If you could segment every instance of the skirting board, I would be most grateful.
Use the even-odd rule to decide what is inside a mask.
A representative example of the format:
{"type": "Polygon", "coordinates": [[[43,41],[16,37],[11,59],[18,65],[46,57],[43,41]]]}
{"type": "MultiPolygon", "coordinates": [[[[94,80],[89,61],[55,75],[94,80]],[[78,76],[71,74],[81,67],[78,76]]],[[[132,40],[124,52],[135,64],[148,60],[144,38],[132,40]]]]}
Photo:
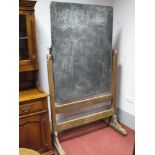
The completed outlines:
{"type": "Polygon", "coordinates": [[[132,129],[135,130],[135,116],[132,115],[118,108],[117,109],[117,113],[118,121],[123,124],[132,129]]]}

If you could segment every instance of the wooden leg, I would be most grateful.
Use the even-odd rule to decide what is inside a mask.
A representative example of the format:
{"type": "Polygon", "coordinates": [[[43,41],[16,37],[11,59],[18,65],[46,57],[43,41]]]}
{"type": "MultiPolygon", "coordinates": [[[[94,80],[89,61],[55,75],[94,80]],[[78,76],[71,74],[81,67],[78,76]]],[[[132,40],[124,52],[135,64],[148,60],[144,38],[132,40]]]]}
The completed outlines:
{"type": "Polygon", "coordinates": [[[61,145],[58,139],[58,135],[56,131],[54,133],[54,138],[53,136],[54,142],[54,144],[57,151],[59,155],[65,155],[65,153],[61,146],[61,145]]]}
{"type": "Polygon", "coordinates": [[[112,118],[109,117],[105,119],[104,118],[104,122],[113,128],[121,134],[125,136],[127,135],[127,131],[124,129],[122,127],[117,120],[117,118],[116,114],[112,114],[114,115],[110,117],[112,118]]]}
{"type": "Polygon", "coordinates": [[[115,113],[111,118],[110,123],[109,121],[109,125],[121,134],[125,136],[126,134],[127,136],[127,132],[124,128],[123,129],[119,123],[118,124],[117,118],[115,113]]]}

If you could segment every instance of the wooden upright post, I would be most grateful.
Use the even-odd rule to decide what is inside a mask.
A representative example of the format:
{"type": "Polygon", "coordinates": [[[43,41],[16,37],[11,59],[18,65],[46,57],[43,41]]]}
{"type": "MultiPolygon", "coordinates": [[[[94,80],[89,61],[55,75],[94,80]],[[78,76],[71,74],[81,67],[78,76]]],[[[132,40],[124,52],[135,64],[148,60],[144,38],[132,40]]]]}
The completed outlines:
{"type": "Polygon", "coordinates": [[[55,103],[54,87],[53,72],[53,67],[52,58],[52,54],[48,54],[47,57],[47,61],[48,77],[49,84],[50,100],[51,113],[52,121],[52,128],[53,138],[53,142],[57,151],[59,154],[60,155],[65,155],[65,153],[60,144],[58,139],[57,128],[56,118],[55,103]]]}
{"type": "Polygon", "coordinates": [[[115,114],[116,112],[116,86],[117,72],[117,53],[114,49],[112,55],[112,89],[111,87],[112,91],[111,89],[112,93],[112,107],[114,111],[115,114]]]}
{"type": "Polygon", "coordinates": [[[117,80],[117,54],[116,50],[113,50],[112,57],[112,104],[111,102],[114,113],[110,120],[109,125],[115,129],[116,130],[123,135],[127,135],[127,131],[121,127],[122,126],[118,123],[116,115],[116,90],[117,86],[116,88],[117,80]]]}

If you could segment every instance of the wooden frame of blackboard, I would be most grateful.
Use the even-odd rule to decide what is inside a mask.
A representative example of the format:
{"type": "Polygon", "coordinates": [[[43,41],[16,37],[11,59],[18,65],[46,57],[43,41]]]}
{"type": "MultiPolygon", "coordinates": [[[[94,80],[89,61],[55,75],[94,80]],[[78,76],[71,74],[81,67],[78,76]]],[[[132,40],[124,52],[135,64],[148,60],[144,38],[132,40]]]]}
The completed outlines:
{"type": "Polygon", "coordinates": [[[104,121],[116,130],[123,135],[127,135],[127,131],[121,127],[117,120],[116,113],[116,86],[117,66],[117,53],[114,49],[113,51],[112,56],[112,89],[111,93],[107,94],[100,94],[100,95],[84,99],[63,104],[64,105],[56,105],[55,101],[54,90],[53,68],[52,56],[51,51],[47,56],[48,80],[49,82],[50,102],[51,108],[52,128],[53,136],[53,142],[59,154],[60,155],[65,155],[65,153],[60,144],[58,138],[58,132],[67,129],[75,127],[95,121],[104,119],[104,121]],[[111,101],[111,107],[110,109],[95,113],[85,116],[70,120],[59,123],[57,123],[56,116],[56,114],[65,112],[72,109],[86,107],[84,106],[89,106],[107,101],[111,101]]]}

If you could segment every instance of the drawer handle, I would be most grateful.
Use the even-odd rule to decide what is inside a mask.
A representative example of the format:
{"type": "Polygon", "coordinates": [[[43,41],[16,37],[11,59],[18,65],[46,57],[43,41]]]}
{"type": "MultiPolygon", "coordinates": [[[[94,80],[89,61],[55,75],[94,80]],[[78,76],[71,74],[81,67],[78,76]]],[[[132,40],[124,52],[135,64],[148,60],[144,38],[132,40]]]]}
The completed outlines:
{"type": "Polygon", "coordinates": [[[21,110],[26,113],[30,111],[30,107],[25,107],[21,110]]]}

